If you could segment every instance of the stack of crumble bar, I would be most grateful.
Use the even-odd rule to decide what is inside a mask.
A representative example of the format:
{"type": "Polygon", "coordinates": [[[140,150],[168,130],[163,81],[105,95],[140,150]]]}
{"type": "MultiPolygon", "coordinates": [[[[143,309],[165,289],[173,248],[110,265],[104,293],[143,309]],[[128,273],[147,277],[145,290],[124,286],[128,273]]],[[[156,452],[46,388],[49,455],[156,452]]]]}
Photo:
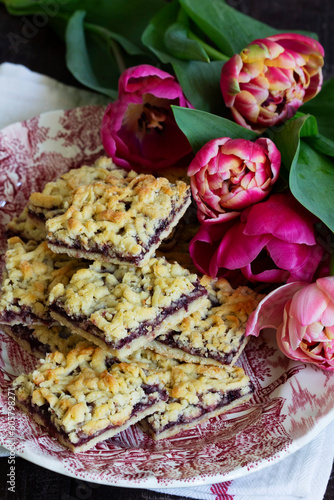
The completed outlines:
{"type": "Polygon", "coordinates": [[[254,388],[243,369],[233,365],[245,346],[245,324],[261,297],[246,286],[233,290],[226,280],[198,276],[172,259],[176,248],[166,243],[175,230],[179,243],[189,232],[181,220],[191,202],[190,187],[183,181],[169,182],[166,178],[126,171],[117,167],[107,158],[101,158],[93,165],[72,170],[46,185],[42,192],[32,194],[25,210],[8,225],[9,238],[1,290],[0,309],[1,328],[28,352],[39,358],[38,365],[32,373],[20,375],[14,382],[17,405],[43,426],[64,445],[75,452],[83,451],[137,423],[155,439],[166,438],[250,400],[254,388]]]}

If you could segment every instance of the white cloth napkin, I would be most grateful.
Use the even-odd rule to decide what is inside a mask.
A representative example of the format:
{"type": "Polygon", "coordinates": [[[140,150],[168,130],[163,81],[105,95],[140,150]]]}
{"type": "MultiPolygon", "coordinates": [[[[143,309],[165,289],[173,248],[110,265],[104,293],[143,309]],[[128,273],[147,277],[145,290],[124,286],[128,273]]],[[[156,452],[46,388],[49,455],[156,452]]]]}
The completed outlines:
{"type": "Polygon", "coordinates": [[[21,65],[17,65],[9,63],[4,63],[0,65],[0,129],[12,123],[22,121],[31,118],[44,112],[61,109],[68,109],[85,105],[103,105],[109,102],[108,98],[98,94],[65,85],[49,77],[33,72],[21,65]]]}
{"type": "MultiPolygon", "coordinates": [[[[203,500],[322,500],[324,495],[332,467],[334,452],[334,421],[318,437],[295,453],[278,463],[244,477],[231,481],[214,485],[198,486],[168,489],[158,489],[154,491],[203,500]]],[[[108,98],[86,91],[67,86],[45,76],[32,72],[23,66],[6,63],[0,65],[0,129],[11,123],[31,118],[43,112],[59,109],[66,109],[89,104],[104,104],[108,103],[108,98]]],[[[0,457],[10,454],[0,446],[0,457]]]]}
{"type": "Polygon", "coordinates": [[[186,488],[156,489],[158,492],[203,500],[307,500],[322,500],[325,493],[333,462],[334,448],[334,421],[314,440],[290,456],[273,465],[238,479],[224,483],[186,488]]]}

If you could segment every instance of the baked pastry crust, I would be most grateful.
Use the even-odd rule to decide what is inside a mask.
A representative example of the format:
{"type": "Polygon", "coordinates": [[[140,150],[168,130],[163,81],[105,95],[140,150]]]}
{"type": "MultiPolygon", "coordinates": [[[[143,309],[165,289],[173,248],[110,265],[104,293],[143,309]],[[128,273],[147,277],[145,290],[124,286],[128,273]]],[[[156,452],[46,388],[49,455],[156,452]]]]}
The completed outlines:
{"type": "Polygon", "coordinates": [[[183,319],[181,323],[168,332],[156,338],[151,344],[150,348],[163,355],[176,358],[185,362],[194,363],[220,365],[233,365],[243,350],[248,340],[245,336],[245,330],[248,317],[256,307],[263,296],[244,286],[238,288],[234,290],[225,278],[213,279],[205,275],[201,279],[201,283],[208,291],[208,299],[204,307],[183,319]]]}
{"type": "Polygon", "coordinates": [[[13,383],[18,407],[33,417],[35,421],[44,426],[64,445],[76,453],[90,449],[98,442],[113,436],[148,415],[164,407],[164,402],[168,396],[157,374],[128,363],[115,363],[108,367],[108,353],[83,341],[66,355],[56,352],[48,355],[32,373],[20,375],[13,383]]]}
{"type": "Polygon", "coordinates": [[[5,268],[1,287],[0,310],[0,323],[9,324],[49,324],[53,321],[49,314],[47,303],[49,292],[57,283],[66,285],[74,272],[79,267],[83,267],[84,263],[70,258],[66,255],[55,254],[50,250],[45,242],[38,244],[32,240],[25,244],[19,237],[13,237],[8,240],[8,249],[5,256],[5,268]]]}
{"type": "Polygon", "coordinates": [[[113,175],[114,170],[105,181],[79,187],[75,192],[71,204],[65,213],[47,221],[46,226],[48,231],[47,240],[50,248],[56,252],[63,252],[76,257],[86,257],[93,260],[99,260],[119,264],[132,264],[138,266],[144,266],[153,254],[163,239],[167,237],[183,215],[190,203],[190,187],[179,180],[174,186],[165,178],[156,178],[151,175],[140,174],[133,177],[129,176],[122,178],[113,175]]]}
{"type": "Polygon", "coordinates": [[[169,398],[165,405],[164,409],[153,414],[140,423],[141,427],[152,435],[155,440],[170,437],[182,431],[193,427],[209,419],[244,403],[250,399],[254,391],[254,387],[242,368],[234,366],[208,366],[189,363],[182,363],[176,360],[154,353],[148,349],[133,354],[130,358],[132,362],[158,372],[161,379],[169,394],[169,398]]]}
{"type": "Polygon", "coordinates": [[[187,315],[193,312],[206,301],[207,291],[200,283],[198,277],[176,263],[172,264],[161,258],[152,258],[144,267],[107,265],[97,260],[87,268],[77,271],[67,285],[60,283],[53,288],[49,296],[51,315],[57,321],[118,357],[123,357],[144,346],[158,335],[169,330],[187,315]]]}

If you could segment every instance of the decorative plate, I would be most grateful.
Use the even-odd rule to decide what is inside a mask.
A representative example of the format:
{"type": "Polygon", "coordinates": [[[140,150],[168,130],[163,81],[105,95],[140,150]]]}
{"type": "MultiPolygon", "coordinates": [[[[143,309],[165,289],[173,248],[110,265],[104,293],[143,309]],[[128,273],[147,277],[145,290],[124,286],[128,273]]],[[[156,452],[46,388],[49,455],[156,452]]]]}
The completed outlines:
{"type": "MultiPolygon", "coordinates": [[[[16,409],[13,418],[12,393],[9,386],[15,376],[34,367],[36,360],[0,331],[0,444],[11,450],[14,446],[18,455],[53,471],[99,483],[130,487],[172,487],[219,482],[234,479],[274,463],[293,453],[316,436],[334,417],[334,372],[326,372],[312,366],[292,361],[282,355],[278,349],[273,335],[268,332],[260,338],[252,338],[239,361],[255,385],[255,395],[249,403],[172,438],[155,442],[135,426],[83,453],[74,454],[64,448],[26,415],[16,409]]],[[[88,106],[72,110],[50,112],[30,120],[12,125],[0,132],[0,216],[1,234],[0,249],[3,255],[6,246],[5,225],[22,210],[32,191],[42,189],[45,183],[71,168],[94,162],[103,152],[99,134],[103,108],[88,106]]]]}

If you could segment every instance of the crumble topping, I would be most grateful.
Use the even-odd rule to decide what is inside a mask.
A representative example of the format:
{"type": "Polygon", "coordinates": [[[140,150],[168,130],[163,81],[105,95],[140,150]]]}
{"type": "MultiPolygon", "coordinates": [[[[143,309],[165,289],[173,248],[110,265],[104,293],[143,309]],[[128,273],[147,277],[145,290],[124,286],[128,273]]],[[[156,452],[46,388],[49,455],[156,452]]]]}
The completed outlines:
{"type": "Polygon", "coordinates": [[[101,157],[91,166],[83,166],[76,169],[72,169],[55,180],[46,184],[42,192],[33,192],[30,197],[30,202],[28,206],[29,215],[34,218],[38,217],[43,224],[47,219],[52,218],[65,212],[69,207],[75,191],[81,186],[98,181],[108,181],[109,176],[121,179],[127,177],[132,178],[138,175],[133,171],[129,172],[119,168],[114,164],[110,158],[105,157],[101,157]]]}
{"type": "MultiPolygon", "coordinates": [[[[233,363],[240,352],[244,338],[246,325],[249,316],[262,298],[262,295],[258,294],[247,287],[243,286],[234,290],[225,278],[213,279],[205,275],[200,281],[202,285],[208,290],[209,297],[204,307],[188,316],[171,331],[156,338],[152,348],[159,350],[159,343],[180,349],[188,353],[208,358],[212,357],[227,364],[233,363]]],[[[182,358],[182,352],[178,353],[173,350],[173,355],[182,358]]],[[[168,350],[164,350],[164,354],[168,355],[168,350]]]]}
{"type": "Polygon", "coordinates": [[[166,237],[183,214],[190,202],[190,189],[186,184],[180,181],[173,185],[165,178],[156,178],[151,175],[140,174],[133,178],[129,177],[122,178],[113,175],[114,170],[105,181],[79,187],[75,192],[71,204],[65,213],[47,221],[46,225],[48,232],[47,239],[53,250],[57,252],[57,245],[63,251],[75,250],[77,256],[82,256],[99,253],[101,259],[117,263],[127,262],[132,263],[133,257],[135,265],[143,265],[149,258],[159,244],[162,238],[166,237]]]}
{"type": "Polygon", "coordinates": [[[55,254],[50,250],[45,242],[38,244],[32,240],[25,244],[19,237],[13,237],[8,240],[8,249],[5,256],[5,266],[4,277],[1,288],[0,309],[0,321],[4,323],[25,323],[25,318],[30,324],[32,320],[24,317],[26,313],[32,314],[42,321],[50,320],[46,304],[50,290],[57,284],[66,285],[78,266],[82,267],[84,263],[71,259],[66,255],[55,254]]]}
{"type": "Polygon", "coordinates": [[[136,410],[136,404],[148,405],[150,400],[159,399],[165,394],[159,379],[155,373],[146,371],[136,365],[125,363],[117,363],[108,368],[106,363],[107,353],[101,349],[83,341],[66,355],[56,352],[48,355],[45,360],[41,360],[35,371],[27,375],[21,375],[13,382],[19,404],[29,402],[34,408],[47,408],[49,418],[56,429],[66,433],[71,443],[76,444],[84,437],[89,437],[111,426],[122,426],[132,415],[136,410]]]}
{"type": "Polygon", "coordinates": [[[188,296],[196,287],[200,287],[198,277],[186,270],[176,263],[171,264],[162,258],[151,258],[147,264],[140,268],[133,266],[118,266],[111,264],[107,265],[96,261],[86,269],[81,269],[74,274],[68,284],[59,283],[52,289],[49,299],[52,306],[53,302],[67,313],[68,317],[89,320],[103,332],[107,340],[117,340],[125,338],[132,331],[138,329],[145,322],[154,320],[165,309],[171,306],[184,296],[188,296]]]}

